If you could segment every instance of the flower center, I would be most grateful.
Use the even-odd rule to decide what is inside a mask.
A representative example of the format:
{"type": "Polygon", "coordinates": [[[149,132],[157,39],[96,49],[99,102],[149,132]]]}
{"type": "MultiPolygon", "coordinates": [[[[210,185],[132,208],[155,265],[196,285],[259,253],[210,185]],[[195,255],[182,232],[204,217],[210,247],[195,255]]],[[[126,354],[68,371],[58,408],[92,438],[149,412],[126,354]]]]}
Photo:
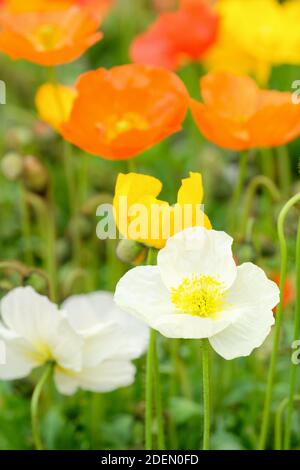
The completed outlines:
{"type": "Polygon", "coordinates": [[[61,29],[57,25],[49,24],[44,24],[36,29],[34,33],[34,41],[39,49],[45,51],[53,49],[58,45],[62,38],[62,33],[61,29]]]}
{"type": "Polygon", "coordinates": [[[123,116],[112,115],[108,120],[106,128],[106,141],[111,142],[117,138],[121,134],[127,132],[131,130],[146,130],[149,128],[149,124],[145,118],[138,114],[133,112],[129,112],[122,115],[123,116]]]}
{"type": "Polygon", "coordinates": [[[177,288],[173,288],[171,292],[171,300],[178,310],[184,313],[205,318],[213,318],[225,307],[226,303],[225,297],[226,295],[226,291],[222,282],[220,282],[212,276],[206,275],[193,275],[191,278],[185,277],[182,282],[177,288]]]}

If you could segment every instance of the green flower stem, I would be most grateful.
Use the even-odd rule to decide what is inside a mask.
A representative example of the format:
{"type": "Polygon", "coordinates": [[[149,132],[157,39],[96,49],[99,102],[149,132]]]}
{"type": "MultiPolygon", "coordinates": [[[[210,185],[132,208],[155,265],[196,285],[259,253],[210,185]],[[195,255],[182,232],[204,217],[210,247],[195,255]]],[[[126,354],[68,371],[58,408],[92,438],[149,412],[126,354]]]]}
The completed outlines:
{"type": "MultiPolygon", "coordinates": [[[[268,178],[273,181],[275,180],[275,170],[273,154],[271,149],[265,149],[260,150],[261,167],[264,175],[268,178]]],[[[262,202],[263,203],[262,207],[265,214],[264,221],[264,230],[271,235],[273,230],[272,206],[268,192],[269,191],[264,191],[262,202]]]]}
{"type": "MultiPolygon", "coordinates": [[[[283,415],[286,409],[289,404],[289,398],[285,398],[280,404],[277,410],[275,420],[275,450],[282,450],[282,429],[283,415]]],[[[300,401],[300,395],[297,395],[293,396],[293,405],[295,401],[296,402],[300,401]]]]}
{"type": "Polygon", "coordinates": [[[288,150],[286,146],[282,146],[277,148],[278,161],[279,177],[281,189],[285,197],[289,197],[291,189],[292,181],[292,177],[291,164],[289,155],[288,150]]]}
{"type": "MultiPolygon", "coordinates": [[[[296,388],[297,374],[297,370],[298,366],[291,361],[290,369],[289,392],[288,410],[285,431],[284,446],[285,450],[289,450],[291,445],[291,430],[293,411],[294,408],[293,405],[296,388]]],[[[300,337],[300,217],[299,217],[297,238],[296,247],[296,287],[297,285],[296,294],[296,302],[294,322],[294,340],[298,340],[300,337]]]]}
{"type": "Polygon", "coordinates": [[[136,162],[134,158],[131,158],[127,160],[127,169],[128,173],[137,173],[137,167],[136,162]]]}
{"type": "Polygon", "coordinates": [[[157,429],[158,431],[157,436],[158,446],[158,450],[165,450],[164,424],[163,419],[162,399],[160,378],[159,365],[157,352],[156,337],[155,330],[154,332],[154,356],[153,379],[155,391],[156,412],[157,420],[157,429]]]}
{"type": "Polygon", "coordinates": [[[204,416],[203,439],[203,450],[209,450],[210,444],[210,368],[209,347],[209,343],[208,339],[202,339],[202,356],[203,378],[203,404],[204,416]]]}
{"type": "Polygon", "coordinates": [[[153,363],[154,359],[155,345],[155,331],[151,329],[150,338],[147,356],[146,371],[146,394],[145,417],[145,450],[153,450],[153,436],[152,432],[153,424],[153,371],[154,364],[153,363]]]}
{"type": "MultiPolygon", "coordinates": [[[[165,446],[164,429],[163,416],[161,394],[161,389],[159,367],[157,353],[156,336],[156,332],[151,329],[147,358],[146,373],[146,398],[145,421],[145,445],[147,450],[153,450],[153,435],[152,431],[153,423],[153,415],[154,401],[155,403],[157,426],[157,432],[158,450],[164,450],[165,446]]],[[[149,265],[153,265],[156,257],[156,250],[150,248],[148,252],[147,263],[149,265]]]]}
{"type": "Polygon", "coordinates": [[[244,237],[247,231],[247,227],[251,212],[251,207],[252,209],[254,199],[258,189],[261,187],[265,188],[268,191],[274,202],[279,202],[281,197],[280,193],[278,189],[272,180],[266,176],[262,175],[258,175],[253,178],[248,186],[246,193],[245,203],[243,213],[241,225],[241,233],[244,237]]]}
{"type": "Polygon", "coordinates": [[[259,449],[261,450],[265,449],[268,435],[270,420],[271,406],[276,368],[279,345],[283,311],[284,293],[284,289],[287,273],[287,259],[288,255],[287,248],[287,244],[284,231],[285,220],[289,211],[296,203],[300,201],[300,193],[291,198],[284,206],[279,214],[277,226],[281,257],[280,282],[280,302],[276,314],[276,319],[274,339],[273,347],[269,369],[267,382],[267,386],[263,411],[262,423],[259,442],[259,449]]]}
{"type": "Polygon", "coordinates": [[[26,264],[32,266],[33,264],[33,257],[31,239],[30,215],[29,213],[28,206],[26,200],[26,190],[22,182],[20,185],[20,198],[21,220],[21,224],[24,243],[24,260],[26,264]]]}
{"type": "Polygon", "coordinates": [[[32,433],[35,446],[36,450],[43,450],[43,446],[40,434],[39,425],[38,407],[39,403],[40,396],[43,388],[52,373],[53,368],[53,364],[49,363],[46,367],[44,372],[41,377],[34,390],[31,401],[31,413],[32,433]]]}
{"type": "Polygon", "coordinates": [[[231,203],[230,208],[230,214],[229,219],[230,221],[229,226],[230,230],[228,231],[234,232],[235,230],[237,218],[237,214],[239,207],[240,201],[245,183],[247,172],[247,168],[249,153],[246,151],[241,153],[239,161],[239,173],[237,183],[233,194],[231,203]]]}
{"type": "MultiPolygon", "coordinates": [[[[78,195],[81,192],[76,190],[76,182],[73,164],[72,147],[68,141],[62,139],[62,156],[67,187],[67,191],[69,203],[69,209],[71,217],[74,220],[78,214],[78,195]]],[[[62,117],[64,120],[65,114],[64,105],[58,92],[58,85],[55,67],[50,67],[49,72],[49,81],[53,84],[55,93],[55,98],[62,117]]],[[[81,263],[81,241],[76,226],[72,231],[72,242],[74,258],[79,266],[81,263]]]]}

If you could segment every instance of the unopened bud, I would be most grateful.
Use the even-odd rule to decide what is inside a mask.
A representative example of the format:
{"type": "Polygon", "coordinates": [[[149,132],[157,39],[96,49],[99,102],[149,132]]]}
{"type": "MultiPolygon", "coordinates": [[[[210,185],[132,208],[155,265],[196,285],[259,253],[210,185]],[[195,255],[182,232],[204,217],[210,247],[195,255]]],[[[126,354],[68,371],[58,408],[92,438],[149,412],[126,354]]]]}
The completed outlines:
{"type": "Polygon", "coordinates": [[[5,155],[4,156],[1,161],[1,170],[4,176],[10,181],[15,181],[19,179],[23,171],[23,159],[21,155],[15,152],[10,152],[5,155]]]}
{"type": "Polygon", "coordinates": [[[16,128],[11,128],[6,134],[6,143],[9,147],[14,148],[18,148],[23,147],[32,143],[33,139],[33,132],[29,129],[25,127],[14,127],[16,128]]]}
{"type": "Polygon", "coordinates": [[[246,242],[240,244],[236,251],[236,255],[238,262],[238,264],[241,264],[245,262],[255,262],[257,256],[256,251],[252,243],[246,242]]]}
{"type": "Polygon", "coordinates": [[[147,254],[147,248],[143,245],[135,241],[123,239],[118,244],[116,251],[117,257],[124,263],[129,264],[135,266],[141,265],[145,261],[147,254]]]}
{"type": "Polygon", "coordinates": [[[42,193],[46,190],[48,183],[48,174],[46,169],[43,165],[39,159],[31,155],[24,156],[24,170],[23,174],[26,187],[30,190],[37,193],[42,193]]]}

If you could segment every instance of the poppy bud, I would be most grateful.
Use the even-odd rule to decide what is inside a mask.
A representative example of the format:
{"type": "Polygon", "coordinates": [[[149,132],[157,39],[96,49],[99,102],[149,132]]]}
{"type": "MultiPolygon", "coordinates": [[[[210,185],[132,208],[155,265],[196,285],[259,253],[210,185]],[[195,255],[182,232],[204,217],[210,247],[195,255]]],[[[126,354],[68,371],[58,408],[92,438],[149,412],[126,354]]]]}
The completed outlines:
{"type": "Polygon", "coordinates": [[[238,260],[239,264],[241,264],[245,262],[255,262],[255,261],[257,257],[256,251],[252,243],[246,242],[244,242],[239,245],[236,251],[236,256],[238,260]]]}
{"type": "Polygon", "coordinates": [[[7,131],[6,136],[6,145],[12,148],[18,148],[23,147],[32,143],[33,138],[33,134],[31,130],[27,128],[23,127],[15,127],[7,131]]]}
{"type": "Polygon", "coordinates": [[[23,174],[26,187],[30,190],[37,193],[42,193],[46,190],[48,182],[48,174],[46,168],[42,164],[39,159],[31,155],[24,156],[24,169],[23,174]]]}
{"type": "Polygon", "coordinates": [[[147,248],[143,245],[137,242],[132,240],[122,239],[118,244],[116,251],[117,256],[121,262],[135,266],[141,265],[145,261],[147,253],[147,248]]]}
{"type": "Polygon", "coordinates": [[[10,181],[15,181],[19,179],[23,171],[23,159],[21,155],[15,152],[10,152],[5,155],[4,156],[1,161],[1,170],[4,176],[10,181]]]}

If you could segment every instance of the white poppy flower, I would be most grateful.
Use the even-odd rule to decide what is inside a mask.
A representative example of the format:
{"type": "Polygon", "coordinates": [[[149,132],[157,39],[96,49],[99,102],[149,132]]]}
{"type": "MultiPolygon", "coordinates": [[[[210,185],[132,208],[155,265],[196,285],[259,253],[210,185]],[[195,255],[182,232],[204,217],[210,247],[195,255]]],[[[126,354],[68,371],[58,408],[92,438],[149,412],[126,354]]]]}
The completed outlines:
{"type": "Polygon", "coordinates": [[[54,363],[54,377],[58,390],[65,394],[72,394],[79,388],[94,391],[108,391],[131,384],[134,378],[135,370],[131,360],[141,355],[147,347],[148,335],[148,327],[118,309],[114,304],[112,293],[98,292],[92,294],[72,297],[66,301],[60,310],[45,297],[38,294],[30,287],[14,289],[2,299],[0,306],[2,321],[0,325],[0,340],[5,342],[6,363],[0,365],[0,379],[16,379],[26,377],[34,367],[38,367],[50,361],[54,363]]]}
{"type": "Polygon", "coordinates": [[[131,361],[142,355],[147,349],[149,329],[145,324],[133,318],[122,311],[115,305],[112,294],[108,292],[97,292],[86,295],[71,296],[62,306],[69,321],[73,328],[84,340],[82,351],[82,369],[78,371],[72,371],[61,368],[57,369],[55,373],[56,384],[61,393],[72,394],[78,388],[94,391],[105,392],[129,385],[134,382],[135,368],[131,361]]]}
{"type": "Polygon", "coordinates": [[[180,232],[168,240],[166,247],[159,252],[157,266],[145,266],[134,268],[124,275],[117,285],[115,296],[116,303],[122,308],[148,324],[163,335],[172,338],[208,338],[215,351],[226,359],[249,355],[253,350],[261,345],[269,333],[274,322],[273,309],[279,302],[279,290],[276,284],[268,279],[262,269],[251,263],[245,263],[237,268],[232,253],[232,238],[225,233],[199,227],[195,227],[180,232]]]}

